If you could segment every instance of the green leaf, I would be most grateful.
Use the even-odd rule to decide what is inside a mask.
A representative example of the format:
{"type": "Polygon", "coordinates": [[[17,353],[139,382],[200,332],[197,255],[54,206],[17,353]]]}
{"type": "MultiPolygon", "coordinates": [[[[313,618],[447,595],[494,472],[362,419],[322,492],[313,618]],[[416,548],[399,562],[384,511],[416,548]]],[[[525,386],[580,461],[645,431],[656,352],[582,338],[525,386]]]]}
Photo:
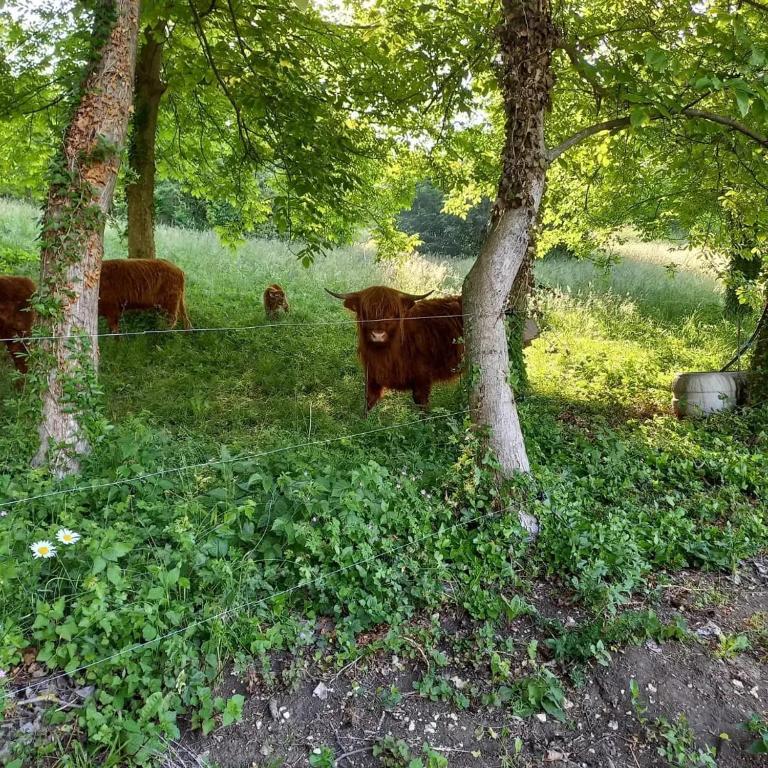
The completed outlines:
{"type": "Polygon", "coordinates": [[[121,568],[115,564],[111,564],[107,569],[106,573],[108,581],[114,585],[119,586],[123,584],[122,572],[121,568]]]}
{"type": "Polygon", "coordinates": [[[132,545],[121,542],[117,542],[102,552],[102,557],[106,560],[111,561],[115,561],[127,554],[132,549],[132,545]]]}
{"type": "Polygon", "coordinates": [[[630,122],[631,126],[637,128],[651,123],[650,111],[645,107],[635,107],[630,113],[630,122]]]}
{"type": "Polygon", "coordinates": [[[154,640],[157,636],[157,631],[155,627],[151,625],[147,624],[143,626],[142,634],[145,641],[150,641],[154,640]]]}
{"type": "Polygon", "coordinates": [[[735,97],[739,110],[742,117],[746,116],[750,110],[751,102],[750,95],[742,91],[737,90],[735,93],[735,97]]]}
{"type": "Polygon", "coordinates": [[[663,72],[668,66],[669,61],[667,53],[657,48],[646,50],[645,57],[646,62],[655,72],[663,72]]]}
{"type": "Polygon", "coordinates": [[[232,723],[239,722],[242,718],[242,712],[244,700],[244,695],[237,694],[229,698],[224,709],[222,721],[225,726],[231,725],[232,723]]]}

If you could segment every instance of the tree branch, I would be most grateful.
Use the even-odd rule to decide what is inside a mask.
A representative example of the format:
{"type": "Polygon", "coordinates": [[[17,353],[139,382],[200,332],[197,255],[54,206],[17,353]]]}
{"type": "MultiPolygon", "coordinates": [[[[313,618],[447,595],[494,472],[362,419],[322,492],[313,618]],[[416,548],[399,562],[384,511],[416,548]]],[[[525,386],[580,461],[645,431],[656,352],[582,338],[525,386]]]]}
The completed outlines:
{"type": "Polygon", "coordinates": [[[586,62],[578,48],[577,44],[567,42],[563,40],[559,46],[566,55],[571,63],[574,69],[582,79],[588,83],[598,101],[606,94],[605,89],[596,77],[595,73],[586,62]]]}
{"type": "MultiPolygon", "coordinates": [[[[740,122],[730,117],[695,109],[686,108],[675,114],[670,118],[657,111],[648,115],[652,121],[679,118],[700,119],[719,124],[748,137],[764,148],[768,150],[768,138],[740,122]]],[[[631,125],[630,116],[625,116],[596,124],[576,132],[567,138],[555,147],[547,151],[547,160],[550,164],[568,150],[590,137],[601,133],[608,132],[612,133],[626,128],[631,125]]]]}
{"type": "Polygon", "coordinates": [[[555,147],[547,151],[546,156],[547,162],[551,164],[555,160],[568,150],[590,137],[605,132],[614,132],[625,129],[630,126],[630,116],[600,122],[576,132],[567,138],[555,147]]]}
{"type": "Polygon", "coordinates": [[[741,2],[761,11],[768,13],[768,4],[762,3],[755,0],[741,0],[741,2]]]}
{"type": "Polygon", "coordinates": [[[704,111],[693,109],[685,109],[682,113],[685,117],[702,119],[716,123],[725,126],[750,138],[765,148],[768,148],[768,137],[765,136],[732,118],[704,111]]]}

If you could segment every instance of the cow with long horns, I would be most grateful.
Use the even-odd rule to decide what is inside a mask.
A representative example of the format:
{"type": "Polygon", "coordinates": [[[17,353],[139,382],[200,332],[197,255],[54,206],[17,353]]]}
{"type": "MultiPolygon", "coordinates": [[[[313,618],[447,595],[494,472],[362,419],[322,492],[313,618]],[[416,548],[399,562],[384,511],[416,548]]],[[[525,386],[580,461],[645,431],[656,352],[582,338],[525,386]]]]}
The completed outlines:
{"type": "Polygon", "coordinates": [[[337,293],[326,289],[329,294],[343,301],[345,307],[355,313],[358,323],[358,354],[366,376],[366,412],[373,408],[386,390],[411,391],[415,403],[422,408],[428,408],[432,384],[453,379],[460,373],[463,355],[462,335],[463,331],[462,303],[460,295],[436,299],[426,299],[432,292],[420,295],[409,294],[383,286],[373,286],[363,290],[349,293],[337,293]]]}

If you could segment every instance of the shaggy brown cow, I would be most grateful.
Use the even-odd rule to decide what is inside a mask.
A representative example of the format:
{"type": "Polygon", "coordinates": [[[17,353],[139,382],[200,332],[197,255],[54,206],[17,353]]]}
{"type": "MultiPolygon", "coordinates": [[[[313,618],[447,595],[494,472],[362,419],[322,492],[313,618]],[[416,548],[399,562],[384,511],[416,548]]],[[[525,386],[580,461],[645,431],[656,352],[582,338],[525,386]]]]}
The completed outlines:
{"type": "MultiPolygon", "coordinates": [[[[34,313],[30,310],[29,300],[36,289],[35,283],[30,278],[13,276],[0,276],[0,338],[7,339],[29,335],[34,321],[34,313]]],[[[25,356],[27,349],[26,345],[20,341],[5,341],[6,346],[18,371],[25,373],[27,369],[27,362],[25,356]]]]}
{"type": "Polygon", "coordinates": [[[180,314],[185,329],[189,330],[191,326],[185,303],[184,287],[185,275],[181,269],[170,262],[160,259],[120,259],[116,260],[105,260],[102,264],[99,291],[99,315],[105,317],[112,332],[119,333],[119,320],[125,310],[144,310],[159,309],[166,314],[171,327],[175,327],[180,314]]]}
{"type": "Polygon", "coordinates": [[[263,298],[264,307],[267,318],[271,320],[275,320],[280,309],[287,313],[289,311],[289,307],[284,289],[279,284],[272,284],[264,291],[263,298]]]}
{"type": "Polygon", "coordinates": [[[366,374],[366,412],[374,407],[386,389],[411,391],[415,403],[422,408],[428,407],[432,383],[454,379],[460,371],[463,354],[463,346],[460,341],[463,331],[462,304],[460,296],[424,300],[430,294],[413,295],[382,286],[374,286],[360,291],[342,294],[328,291],[331,295],[344,301],[344,306],[356,314],[358,322],[358,353],[366,374]]]}

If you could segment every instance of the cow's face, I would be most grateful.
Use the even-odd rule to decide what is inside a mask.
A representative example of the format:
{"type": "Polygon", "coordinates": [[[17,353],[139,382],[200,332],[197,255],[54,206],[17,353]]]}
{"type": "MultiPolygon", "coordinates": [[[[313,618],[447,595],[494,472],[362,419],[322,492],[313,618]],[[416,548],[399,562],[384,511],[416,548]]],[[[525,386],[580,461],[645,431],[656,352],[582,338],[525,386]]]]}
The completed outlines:
{"type": "Polygon", "coordinates": [[[430,294],[412,295],[382,286],[374,286],[357,292],[342,294],[331,293],[336,297],[342,299],[345,307],[351,310],[356,314],[359,325],[359,333],[366,345],[379,348],[384,348],[393,342],[401,332],[403,319],[415,302],[430,294]]]}
{"type": "Polygon", "coordinates": [[[283,306],[286,301],[284,291],[278,286],[275,285],[270,287],[266,290],[268,302],[271,306],[276,307],[283,306]]]}

